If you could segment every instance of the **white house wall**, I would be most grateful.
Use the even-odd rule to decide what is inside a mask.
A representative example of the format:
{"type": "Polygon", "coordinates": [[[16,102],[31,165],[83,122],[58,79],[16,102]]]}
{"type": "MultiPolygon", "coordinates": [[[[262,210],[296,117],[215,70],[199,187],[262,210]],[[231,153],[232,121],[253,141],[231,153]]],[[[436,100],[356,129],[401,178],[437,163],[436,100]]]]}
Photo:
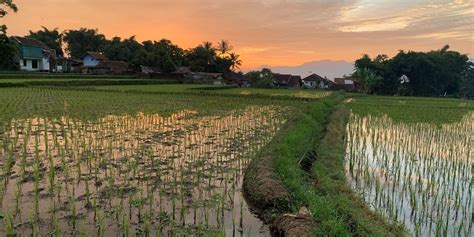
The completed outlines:
{"type": "Polygon", "coordinates": [[[49,71],[50,69],[50,63],[48,58],[44,58],[43,57],[42,62],[39,66],[40,66],[40,70],[45,71],[49,71]]]}
{"type": "Polygon", "coordinates": [[[92,67],[97,66],[100,62],[100,61],[96,59],[89,55],[87,55],[83,57],[83,65],[87,67],[92,67]]]}
{"type": "Polygon", "coordinates": [[[303,83],[305,87],[313,89],[316,87],[316,82],[312,81],[304,81],[303,83]]]}
{"type": "Polygon", "coordinates": [[[33,59],[20,59],[19,63],[20,67],[21,70],[28,71],[49,71],[50,69],[50,64],[48,59],[35,59],[36,62],[37,60],[37,68],[33,68],[33,59]],[[24,60],[26,60],[26,67],[24,64],[24,60]]]}
{"type": "Polygon", "coordinates": [[[30,71],[39,71],[40,69],[40,61],[38,60],[37,59],[38,63],[38,68],[33,68],[33,64],[32,61],[34,60],[28,59],[20,59],[20,66],[21,70],[30,71]],[[26,67],[24,64],[24,60],[26,60],[26,67]]]}

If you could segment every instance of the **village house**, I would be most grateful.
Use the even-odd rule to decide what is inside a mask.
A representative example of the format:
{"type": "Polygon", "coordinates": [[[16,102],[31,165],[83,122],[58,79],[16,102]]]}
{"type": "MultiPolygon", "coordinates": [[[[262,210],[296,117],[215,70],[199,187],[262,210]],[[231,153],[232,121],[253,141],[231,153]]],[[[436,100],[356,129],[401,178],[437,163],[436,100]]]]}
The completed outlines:
{"type": "Polygon", "coordinates": [[[198,72],[192,72],[186,75],[186,80],[189,81],[189,79],[192,83],[209,84],[220,85],[224,85],[224,81],[223,78],[222,73],[216,73],[198,72]]]}
{"type": "Polygon", "coordinates": [[[240,87],[249,87],[250,85],[250,83],[245,76],[241,73],[231,72],[226,72],[228,73],[224,73],[223,76],[225,83],[229,85],[236,85],[240,87]]]}
{"type": "Polygon", "coordinates": [[[289,88],[300,88],[302,83],[302,81],[301,76],[296,76],[288,74],[281,74],[275,73],[272,75],[274,79],[274,82],[273,82],[276,87],[289,88]]]}
{"type": "Polygon", "coordinates": [[[79,60],[68,58],[62,57],[58,57],[56,61],[56,72],[69,73],[77,73],[81,72],[81,70],[83,63],[81,60],[79,60]]]}
{"type": "Polygon", "coordinates": [[[55,54],[47,45],[42,42],[32,38],[14,36],[13,39],[20,46],[20,50],[18,55],[18,59],[19,65],[21,70],[28,71],[39,71],[48,72],[52,70],[52,64],[50,63],[53,59],[55,54]]]}
{"type": "Polygon", "coordinates": [[[334,81],[333,89],[336,90],[355,91],[359,90],[360,86],[360,83],[359,83],[357,78],[349,76],[345,76],[341,78],[335,78],[334,81]]]}
{"type": "Polygon", "coordinates": [[[81,59],[83,62],[83,66],[86,67],[94,67],[98,65],[102,62],[104,61],[108,61],[108,58],[104,55],[98,52],[94,52],[88,51],[81,57],[81,59]]]}
{"type": "Polygon", "coordinates": [[[83,62],[82,73],[89,74],[124,74],[128,72],[128,63],[121,61],[114,61],[110,60],[104,55],[98,52],[92,52],[88,51],[80,58],[83,62]]]}
{"type": "Polygon", "coordinates": [[[317,89],[315,88],[322,89],[330,89],[334,83],[330,80],[326,78],[324,78],[316,74],[313,74],[309,76],[303,79],[302,78],[303,85],[305,88],[312,89],[317,89]]]}

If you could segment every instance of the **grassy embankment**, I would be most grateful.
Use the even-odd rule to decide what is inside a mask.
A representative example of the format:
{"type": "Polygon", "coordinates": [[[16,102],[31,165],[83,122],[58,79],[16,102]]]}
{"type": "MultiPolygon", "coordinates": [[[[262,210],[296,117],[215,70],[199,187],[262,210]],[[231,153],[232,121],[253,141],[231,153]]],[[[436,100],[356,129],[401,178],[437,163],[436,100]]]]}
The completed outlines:
{"type": "Polygon", "coordinates": [[[289,121],[286,127],[260,155],[248,169],[244,186],[248,198],[255,207],[265,207],[260,210],[267,222],[273,222],[280,214],[297,212],[302,207],[307,207],[312,214],[315,224],[312,228],[313,234],[325,236],[347,236],[356,235],[365,236],[404,235],[403,229],[395,224],[389,223],[380,216],[371,212],[361,198],[352,192],[346,181],[343,164],[345,127],[349,113],[347,106],[341,103],[345,97],[338,93],[313,104],[308,110],[289,121]],[[281,190],[280,184],[289,193],[277,195],[273,197],[267,195],[276,193],[260,192],[270,178],[271,189],[281,190]],[[269,169],[274,174],[268,174],[269,169]]]}
{"type": "Polygon", "coordinates": [[[117,85],[143,85],[176,83],[176,81],[170,80],[137,79],[135,75],[95,75],[73,74],[64,74],[56,73],[58,74],[42,73],[0,73],[0,87],[23,87],[46,86],[62,87],[85,86],[94,86],[117,85]]]}

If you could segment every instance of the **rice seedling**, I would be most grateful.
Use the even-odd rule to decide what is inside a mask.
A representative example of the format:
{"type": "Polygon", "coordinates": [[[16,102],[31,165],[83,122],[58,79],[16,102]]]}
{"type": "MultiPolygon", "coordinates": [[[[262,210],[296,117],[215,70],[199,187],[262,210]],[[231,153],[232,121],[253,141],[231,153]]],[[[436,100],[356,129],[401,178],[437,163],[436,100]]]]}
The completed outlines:
{"type": "MultiPolygon", "coordinates": [[[[92,236],[129,235],[201,235],[233,234],[238,221],[240,232],[255,236],[262,223],[246,209],[239,189],[245,168],[261,147],[270,141],[285,121],[285,116],[290,110],[287,106],[250,106],[221,112],[214,115],[204,115],[192,110],[184,110],[163,116],[155,113],[143,113],[100,116],[92,119],[81,119],[76,116],[63,115],[59,117],[39,116],[16,118],[5,123],[0,146],[0,155],[3,161],[2,170],[7,195],[2,200],[2,210],[9,208],[24,209],[17,212],[18,220],[30,218],[31,226],[23,225],[17,227],[16,232],[38,235],[87,235],[92,236]],[[18,179],[15,186],[7,178],[18,179]]],[[[0,228],[0,235],[11,231],[7,224],[0,228]]],[[[60,93],[51,89],[50,93],[60,93]]]]}
{"type": "Polygon", "coordinates": [[[405,123],[395,122],[387,116],[377,116],[352,114],[347,128],[346,167],[346,176],[354,190],[360,193],[371,208],[394,221],[405,224],[406,229],[414,236],[472,236],[473,218],[472,214],[473,206],[472,202],[473,194],[472,190],[473,166],[472,154],[474,127],[474,113],[465,114],[463,119],[457,122],[440,125],[424,123],[405,123]]]}

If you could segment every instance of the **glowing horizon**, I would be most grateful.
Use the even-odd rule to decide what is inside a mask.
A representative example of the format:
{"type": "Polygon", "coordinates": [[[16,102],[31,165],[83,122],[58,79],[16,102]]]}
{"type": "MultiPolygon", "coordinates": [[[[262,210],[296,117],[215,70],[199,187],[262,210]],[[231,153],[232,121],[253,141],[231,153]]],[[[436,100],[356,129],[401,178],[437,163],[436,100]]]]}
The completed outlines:
{"type": "Polygon", "coordinates": [[[125,38],[135,35],[138,41],[168,39],[183,48],[191,48],[205,41],[217,42],[222,39],[229,40],[244,62],[243,69],[251,69],[262,65],[283,66],[293,66],[316,60],[342,60],[351,62],[366,53],[372,56],[379,54],[395,55],[400,50],[426,51],[440,48],[448,43],[453,50],[474,56],[474,1],[400,1],[368,0],[321,1],[301,0],[288,1],[284,0],[180,0],[180,3],[157,0],[48,0],[39,1],[16,0],[19,9],[18,13],[11,13],[2,19],[8,27],[8,35],[27,35],[29,30],[38,30],[42,26],[64,30],[84,27],[97,29],[109,39],[114,36],[125,38]]]}

